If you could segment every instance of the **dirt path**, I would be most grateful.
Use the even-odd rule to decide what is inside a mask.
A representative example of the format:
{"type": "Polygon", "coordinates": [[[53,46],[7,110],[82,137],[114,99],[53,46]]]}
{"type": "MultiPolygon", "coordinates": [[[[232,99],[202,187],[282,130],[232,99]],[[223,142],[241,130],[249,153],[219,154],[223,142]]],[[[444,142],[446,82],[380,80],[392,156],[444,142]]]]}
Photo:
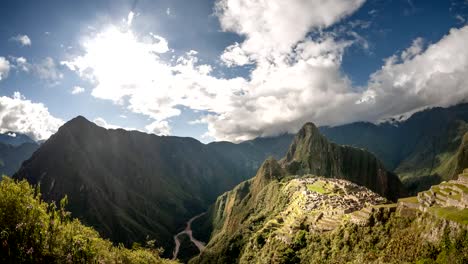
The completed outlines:
{"type": "Polygon", "coordinates": [[[173,252],[173,259],[176,259],[178,255],[180,247],[180,243],[179,236],[183,234],[187,234],[189,237],[191,242],[198,248],[200,252],[205,248],[205,243],[202,242],[198,240],[193,237],[192,232],[191,225],[194,220],[202,216],[207,213],[204,212],[193,217],[188,221],[185,229],[174,236],[175,246],[175,248],[173,252]]]}

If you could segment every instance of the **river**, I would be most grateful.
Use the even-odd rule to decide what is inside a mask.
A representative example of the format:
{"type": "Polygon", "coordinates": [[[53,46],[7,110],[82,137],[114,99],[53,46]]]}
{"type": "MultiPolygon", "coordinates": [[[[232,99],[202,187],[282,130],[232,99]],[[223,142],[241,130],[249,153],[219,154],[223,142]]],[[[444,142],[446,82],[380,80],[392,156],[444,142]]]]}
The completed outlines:
{"type": "Polygon", "coordinates": [[[173,259],[176,259],[178,255],[181,243],[179,237],[180,235],[187,234],[189,237],[191,242],[197,247],[200,252],[205,248],[205,243],[202,242],[198,240],[193,237],[192,232],[191,225],[194,220],[206,214],[206,212],[204,212],[193,217],[187,222],[186,227],[184,230],[175,235],[174,234],[175,248],[173,252],[173,259]]]}

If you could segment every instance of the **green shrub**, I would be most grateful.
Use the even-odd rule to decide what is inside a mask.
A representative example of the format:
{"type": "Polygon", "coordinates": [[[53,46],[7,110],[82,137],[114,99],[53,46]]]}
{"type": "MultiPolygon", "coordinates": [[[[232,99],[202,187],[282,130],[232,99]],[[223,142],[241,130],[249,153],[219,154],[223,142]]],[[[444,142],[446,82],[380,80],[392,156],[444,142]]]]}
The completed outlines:
{"type": "Polygon", "coordinates": [[[61,200],[58,208],[54,202],[48,203],[41,200],[39,189],[31,187],[25,180],[17,182],[4,176],[0,184],[0,263],[168,263],[172,262],[159,257],[161,250],[151,247],[155,243],[149,243],[147,248],[127,249],[120,245],[115,247],[110,241],[101,238],[93,228],[84,226],[76,219],[71,219],[70,214],[64,209],[67,202],[67,197],[61,200]]]}

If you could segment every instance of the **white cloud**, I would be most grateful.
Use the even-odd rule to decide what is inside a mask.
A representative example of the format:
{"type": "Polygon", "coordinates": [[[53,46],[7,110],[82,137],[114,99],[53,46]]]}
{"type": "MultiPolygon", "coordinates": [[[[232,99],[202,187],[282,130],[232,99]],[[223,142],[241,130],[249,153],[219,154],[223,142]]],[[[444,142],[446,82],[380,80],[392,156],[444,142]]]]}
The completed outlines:
{"type": "Polygon", "coordinates": [[[411,59],[415,56],[419,54],[423,51],[424,47],[424,40],[421,38],[416,38],[413,42],[411,46],[404,51],[403,51],[401,55],[401,59],[404,61],[411,59]]]}
{"type": "Polygon", "coordinates": [[[131,26],[132,22],[133,22],[134,16],[135,15],[134,12],[130,11],[127,17],[127,20],[126,21],[128,26],[131,26]]]}
{"type": "Polygon", "coordinates": [[[468,26],[458,29],[452,29],[449,34],[436,43],[431,45],[425,50],[413,47],[419,47],[417,39],[408,50],[402,53],[400,61],[394,58],[388,59],[382,69],[372,75],[369,83],[368,90],[373,92],[377,96],[369,103],[374,111],[367,118],[373,120],[403,114],[420,108],[436,106],[449,106],[455,104],[468,97],[468,54],[466,43],[468,39],[468,26]],[[411,60],[402,55],[407,53],[412,50],[411,60]]]}
{"type": "Polygon", "coordinates": [[[125,104],[129,110],[148,116],[155,121],[149,129],[154,131],[156,129],[165,133],[169,131],[162,121],[166,119],[180,114],[179,105],[186,105],[192,108],[217,112],[227,108],[231,103],[230,96],[244,84],[245,80],[241,78],[227,80],[216,78],[210,75],[212,68],[208,65],[199,64],[196,55],[196,51],[189,51],[185,55],[178,57],[174,63],[169,63],[162,60],[159,54],[169,52],[167,41],[162,37],[152,34],[139,39],[131,30],[124,30],[111,26],[102,32],[86,40],[83,44],[85,51],[84,55],[62,63],[85,78],[96,84],[91,94],[98,98],[111,100],[118,104],[125,104]]]}
{"type": "Polygon", "coordinates": [[[26,35],[18,35],[16,36],[11,38],[11,40],[17,42],[22,46],[31,46],[31,39],[26,35]]]}
{"type": "Polygon", "coordinates": [[[82,93],[86,90],[83,88],[78,86],[74,86],[72,89],[71,93],[75,95],[78,94],[82,93]]]}
{"type": "Polygon", "coordinates": [[[39,63],[31,65],[34,72],[39,78],[50,82],[53,84],[58,84],[59,80],[63,79],[63,74],[62,74],[53,58],[49,57],[47,57],[39,63]]]}
{"type": "Polygon", "coordinates": [[[171,134],[171,130],[170,126],[167,121],[156,121],[150,124],[145,127],[148,132],[153,133],[157,135],[169,135],[171,134]]]}
{"type": "Polygon", "coordinates": [[[138,129],[127,127],[123,127],[121,126],[108,123],[105,119],[101,117],[98,117],[93,120],[93,122],[97,125],[103,127],[107,129],[122,129],[132,131],[138,129]]]}
{"type": "Polygon", "coordinates": [[[8,76],[10,69],[10,62],[4,57],[0,57],[0,81],[8,77],[8,76]]]}
{"type": "Polygon", "coordinates": [[[328,27],[344,17],[352,13],[362,5],[365,0],[334,0],[322,1],[292,0],[288,1],[276,0],[262,1],[240,0],[221,0],[216,3],[215,9],[221,23],[222,29],[243,35],[247,38],[240,46],[242,53],[237,49],[228,46],[224,53],[236,53],[232,55],[224,55],[224,57],[238,57],[239,54],[247,54],[251,60],[260,60],[264,58],[271,60],[277,60],[279,55],[289,54],[293,46],[303,39],[310,30],[328,27]]]}
{"type": "Polygon", "coordinates": [[[63,80],[63,74],[59,68],[59,67],[53,58],[49,57],[44,58],[44,59],[37,63],[32,63],[28,62],[26,58],[22,57],[11,57],[14,64],[12,65],[17,69],[26,72],[30,72],[39,78],[50,83],[52,85],[57,85],[62,78],[63,80]]]}
{"type": "Polygon", "coordinates": [[[416,39],[409,48],[387,59],[383,67],[372,75],[366,87],[354,87],[341,68],[343,55],[348,47],[356,44],[366,46],[362,38],[344,39],[335,33],[327,33],[324,29],[355,11],[364,2],[360,0],[343,1],[335,0],[323,2],[317,1],[271,1],[223,0],[217,2],[217,14],[224,29],[245,36],[245,42],[229,45],[220,58],[229,66],[252,64],[254,68],[248,78],[220,78],[213,75],[211,66],[199,62],[196,52],[191,51],[171,62],[164,61],[160,55],[170,50],[166,40],[153,34],[138,36],[128,29],[111,26],[83,42],[84,54],[62,63],[94,84],[93,96],[120,104],[132,112],[145,115],[153,121],[145,128],[155,134],[170,134],[168,119],[181,113],[179,106],[209,112],[197,122],[205,122],[208,126],[208,135],[217,139],[237,141],[286,132],[295,132],[304,122],[313,121],[320,125],[333,125],[362,120],[373,121],[431,106],[445,106],[457,103],[462,98],[467,98],[468,54],[464,44],[468,41],[468,27],[453,30],[445,38],[426,48],[422,39],[416,39]]]}
{"type": "Polygon", "coordinates": [[[221,56],[221,60],[229,67],[236,66],[242,66],[253,63],[253,61],[245,51],[240,47],[239,43],[235,43],[227,47],[221,56]]]}
{"type": "Polygon", "coordinates": [[[172,9],[168,8],[166,10],[166,15],[169,16],[171,15],[171,10],[172,9]]]}
{"type": "Polygon", "coordinates": [[[59,127],[63,124],[63,121],[52,116],[46,107],[41,103],[35,103],[24,98],[19,92],[15,92],[13,97],[3,96],[0,97],[0,132],[3,133],[9,131],[14,131],[26,134],[32,137],[33,139],[38,140],[46,139],[56,132],[59,127]]]}
{"type": "Polygon", "coordinates": [[[22,71],[29,72],[29,69],[31,65],[28,62],[26,58],[22,57],[12,57],[13,61],[14,59],[14,66],[18,69],[22,71]]]}

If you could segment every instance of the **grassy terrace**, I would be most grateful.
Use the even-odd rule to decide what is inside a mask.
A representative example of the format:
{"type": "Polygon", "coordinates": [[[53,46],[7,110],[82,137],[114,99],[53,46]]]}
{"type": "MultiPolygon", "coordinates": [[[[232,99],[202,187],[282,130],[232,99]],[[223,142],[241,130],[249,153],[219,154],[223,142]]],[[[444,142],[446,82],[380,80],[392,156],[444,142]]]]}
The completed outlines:
{"type": "Polygon", "coordinates": [[[327,194],[331,192],[332,190],[330,186],[325,182],[320,180],[319,180],[311,184],[307,184],[307,188],[309,191],[316,192],[322,194],[327,194]]]}
{"type": "Polygon", "coordinates": [[[438,217],[457,222],[466,225],[468,225],[468,209],[460,209],[453,207],[440,207],[435,206],[433,207],[428,208],[429,213],[430,212],[438,217]]]}
{"type": "Polygon", "coordinates": [[[395,203],[391,203],[393,204],[383,204],[371,206],[374,208],[396,208],[397,206],[397,204],[395,203]]]}

